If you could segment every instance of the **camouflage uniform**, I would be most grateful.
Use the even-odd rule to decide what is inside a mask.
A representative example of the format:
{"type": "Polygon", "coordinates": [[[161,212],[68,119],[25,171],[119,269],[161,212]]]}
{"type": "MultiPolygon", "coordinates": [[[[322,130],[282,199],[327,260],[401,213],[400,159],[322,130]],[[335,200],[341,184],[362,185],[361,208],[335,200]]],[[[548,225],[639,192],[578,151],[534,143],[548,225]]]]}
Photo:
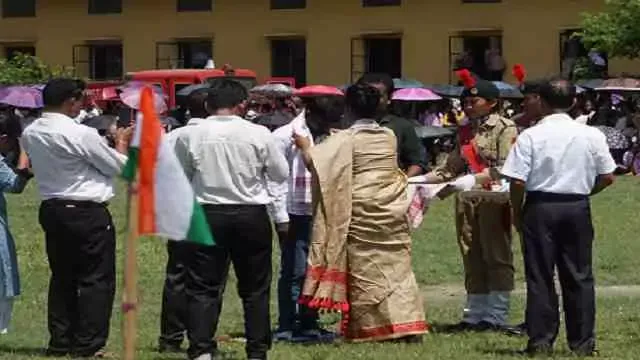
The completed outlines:
{"type": "MultiPolygon", "coordinates": [[[[509,295],[514,286],[514,274],[511,225],[511,211],[508,192],[497,174],[504,162],[517,135],[517,129],[514,122],[493,113],[473,131],[474,136],[469,145],[475,150],[476,162],[492,175],[491,183],[476,186],[471,190],[458,193],[455,204],[457,237],[463,259],[465,274],[465,286],[468,294],[463,323],[476,324],[483,321],[495,325],[505,325],[509,306],[509,295]]],[[[465,174],[472,173],[479,168],[472,166],[473,161],[463,145],[458,144],[442,166],[434,171],[434,175],[442,181],[448,181],[465,174]]]]}

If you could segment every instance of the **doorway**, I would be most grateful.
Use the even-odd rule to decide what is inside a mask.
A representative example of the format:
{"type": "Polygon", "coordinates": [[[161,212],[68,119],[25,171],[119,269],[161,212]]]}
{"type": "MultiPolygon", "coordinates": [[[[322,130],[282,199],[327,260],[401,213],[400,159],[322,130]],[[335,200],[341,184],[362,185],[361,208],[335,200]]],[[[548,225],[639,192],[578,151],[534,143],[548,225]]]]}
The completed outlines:
{"type": "Polygon", "coordinates": [[[367,38],[364,40],[366,72],[384,73],[388,74],[394,78],[398,78],[402,77],[402,38],[367,38]]]}

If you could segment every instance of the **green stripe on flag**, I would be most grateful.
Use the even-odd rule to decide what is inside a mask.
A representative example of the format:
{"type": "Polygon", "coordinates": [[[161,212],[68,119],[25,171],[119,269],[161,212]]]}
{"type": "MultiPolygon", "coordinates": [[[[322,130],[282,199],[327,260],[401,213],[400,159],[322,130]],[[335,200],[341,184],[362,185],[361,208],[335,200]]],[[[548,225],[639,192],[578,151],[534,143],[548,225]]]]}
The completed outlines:
{"type": "Polygon", "coordinates": [[[128,154],[128,159],[123,169],[122,173],[122,177],[129,182],[134,181],[139,163],[139,148],[129,147],[128,154]]]}
{"type": "Polygon", "coordinates": [[[186,239],[191,242],[198,243],[198,244],[212,246],[216,244],[210,230],[210,228],[203,210],[200,204],[194,200],[193,203],[194,204],[190,223],[189,228],[186,239]]]}

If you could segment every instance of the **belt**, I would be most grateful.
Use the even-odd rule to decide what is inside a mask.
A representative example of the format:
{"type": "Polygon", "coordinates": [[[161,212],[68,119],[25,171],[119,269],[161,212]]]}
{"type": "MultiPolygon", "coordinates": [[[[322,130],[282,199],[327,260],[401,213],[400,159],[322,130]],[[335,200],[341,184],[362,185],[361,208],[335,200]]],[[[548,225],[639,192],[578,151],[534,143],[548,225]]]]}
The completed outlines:
{"type": "Polygon", "coordinates": [[[76,200],[58,199],[48,199],[43,201],[41,205],[50,206],[62,207],[73,208],[103,208],[108,206],[108,202],[81,201],[76,200]]]}
{"type": "Polygon", "coordinates": [[[573,202],[584,201],[589,199],[589,195],[577,194],[563,194],[544,192],[534,191],[530,191],[532,192],[527,192],[526,201],[531,202],[573,202]]]}

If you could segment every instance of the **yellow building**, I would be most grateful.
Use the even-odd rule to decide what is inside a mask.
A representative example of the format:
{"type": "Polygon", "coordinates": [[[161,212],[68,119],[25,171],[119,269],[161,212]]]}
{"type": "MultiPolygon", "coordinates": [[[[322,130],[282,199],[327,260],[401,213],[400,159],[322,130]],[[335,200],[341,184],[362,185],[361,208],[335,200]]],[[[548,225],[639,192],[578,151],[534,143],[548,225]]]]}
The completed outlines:
{"type": "MultiPolygon", "coordinates": [[[[501,53],[507,68],[505,79],[511,82],[510,67],[516,63],[524,63],[531,77],[560,74],[564,57],[578,49],[567,50],[567,31],[577,29],[581,12],[601,10],[604,0],[258,0],[2,0],[2,16],[0,20],[0,44],[7,57],[16,51],[33,52],[50,64],[75,66],[79,75],[98,80],[122,77],[125,72],[145,69],[175,67],[201,67],[211,56],[218,65],[229,63],[235,67],[254,69],[262,79],[271,76],[294,76],[302,83],[342,84],[353,80],[366,70],[386,71],[398,76],[417,79],[427,83],[446,83],[452,81],[452,69],[466,49],[474,62],[474,68],[482,72],[490,44],[501,53]]],[[[632,72],[634,63],[613,59],[609,63],[609,73],[632,72]]]]}

